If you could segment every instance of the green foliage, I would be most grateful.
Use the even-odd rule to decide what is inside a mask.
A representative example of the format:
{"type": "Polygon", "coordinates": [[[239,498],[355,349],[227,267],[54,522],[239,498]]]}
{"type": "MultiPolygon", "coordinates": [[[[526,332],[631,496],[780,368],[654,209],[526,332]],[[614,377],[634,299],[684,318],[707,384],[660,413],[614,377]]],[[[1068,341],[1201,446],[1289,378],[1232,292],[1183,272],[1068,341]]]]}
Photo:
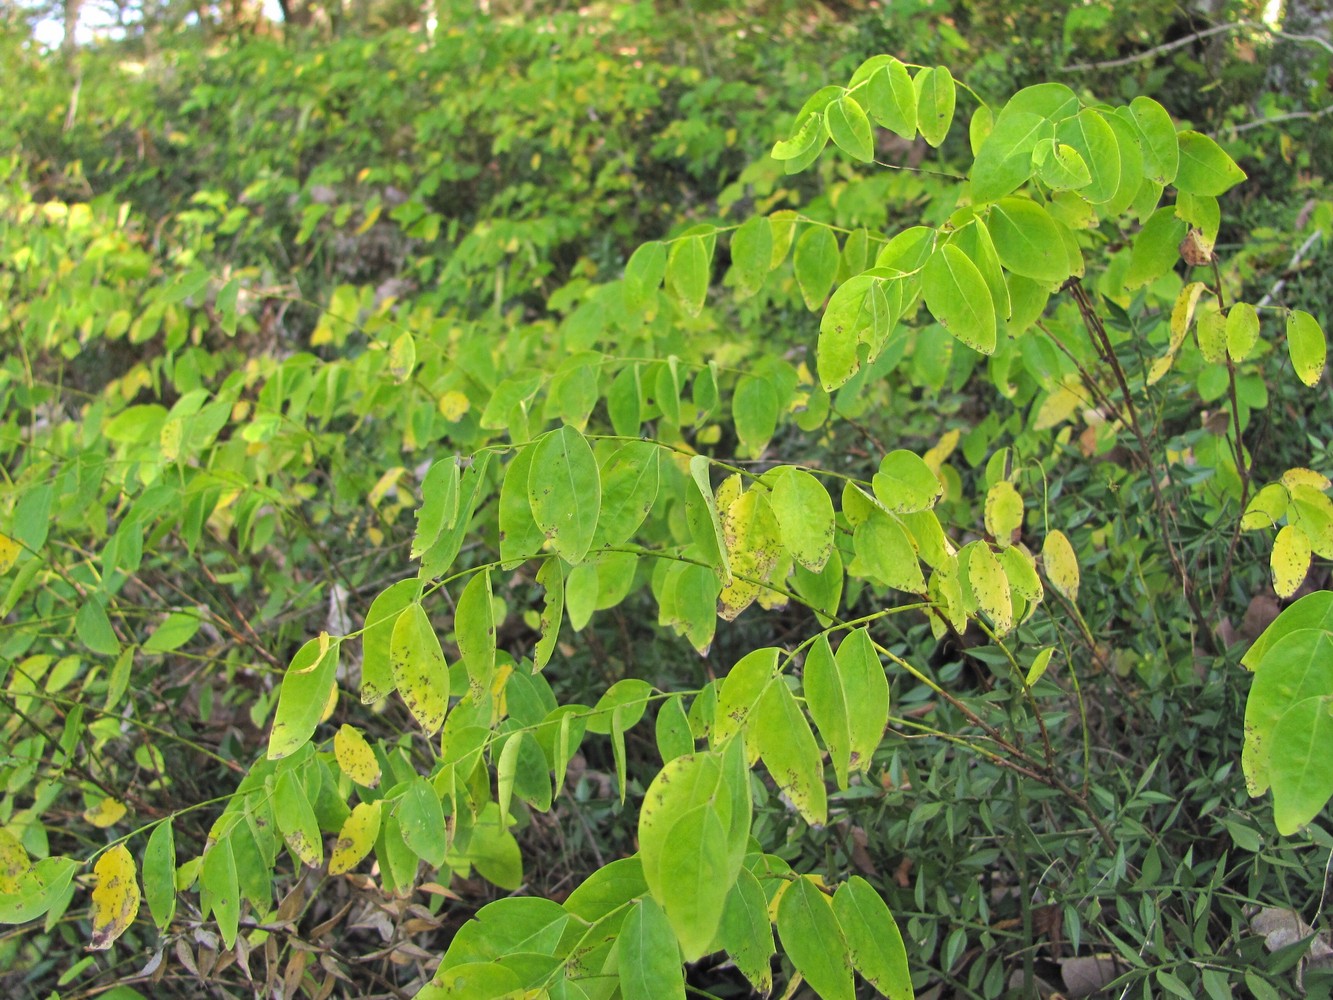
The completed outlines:
{"type": "MultiPolygon", "coordinates": [[[[460,886],[490,883],[495,895],[403,983],[418,996],[681,997],[686,965],[722,951],[755,990],[804,982],[821,997],[853,997],[859,979],[894,1000],[936,981],[995,997],[1015,970],[1032,982],[1035,902],[1053,895],[1046,933],[1115,950],[1120,985],[1192,995],[1278,980],[1238,946],[1210,964],[1177,964],[1162,930],[1203,956],[1214,905],[1233,929],[1268,878],[1216,853],[1164,860],[1155,840],[1190,803],[1199,840],[1225,829],[1238,849],[1276,859],[1224,775],[1198,775],[1238,724],[1232,651],[1218,617],[1269,575],[1249,532],[1274,536],[1269,568],[1278,595],[1295,594],[1315,557],[1333,558],[1333,506],[1323,474],[1248,451],[1264,406],[1320,382],[1326,339],[1315,312],[1268,305],[1221,259],[1221,197],[1247,176],[1224,147],[1142,95],[1112,107],[1056,82],[1026,87],[994,107],[948,69],[878,55],[809,100],[776,146],[712,207],[677,221],[653,210],[672,178],[633,179],[631,152],[677,142],[694,171],[714,170],[732,154],[651,122],[664,93],[685,107],[708,89],[696,73],[632,67],[559,15],[564,51],[502,19],[424,48],[408,37],[300,54],[263,42],[202,60],[181,111],[223,170],[201,183],[208,162],[95,170],[128,200],[40,196],[28,148],[4,159],[0,206],[4,338],[0,590],[3,723],[0,919],[77,935],[62,919],[78,899],[91,949],[144,945],[206,933],[226,951],[300,941],[305,878],[396,905],[426,891],[399,929],[431,925],[460,886]],[[624,856],[591,863],[559,898],[539,878],[543,836],[587,815],[589,761],[606,772],[603,814],[624,824],[624,856]],[[339,237],[372,233],[381,220],[413,288],[380,289],[337,263],[339,237]],[[1153,739],[1146,758],[1095,765],[1090,745],[1113,710],[1153,739]],[[945,151],[944,169],[920,176],[874,169],[884,131],[945,151]],[[244,105],[220,82],[243,69],[282,81],[244,105]],[[292,150],[259,143],[268,110],[297,118],[292,150]],[[1172,760],[1187,691],[1197,697],[1188,765],[1172,760]],[[403,135],[370,123],[401,99],[419,111],[403,135]],[[264,272],[276,246],[309,249],[278,282],[264,272]],[[515,91],[498,87],[517,48],[528,70],[515,91]],[[573,102],[610,109],[597,129],[568,114],[573,102]],[[784,175],[810,169],[822,184],[808,200],[784,175]],[[151,238],[145,204],[155,195],[172,206],[151,238]],[[280,329],[286,307],[309,313],[298,334],[280,329]],[[487,172],[501,154],[533,174],[487,172]],[[184,709],[225,736],[201,741],[184,709]],[[469,88],[448,86],[461,65],[479,73],[469,88]],[[404,153],[434,150],[418,173],[404,153]]],[[[1326,593],[1295,603],[1251,649],[1243,770],[1252,795],[1272,788],[1275,827],[1285,835],[1315,821],[1329,798],[1326,593]]]]}

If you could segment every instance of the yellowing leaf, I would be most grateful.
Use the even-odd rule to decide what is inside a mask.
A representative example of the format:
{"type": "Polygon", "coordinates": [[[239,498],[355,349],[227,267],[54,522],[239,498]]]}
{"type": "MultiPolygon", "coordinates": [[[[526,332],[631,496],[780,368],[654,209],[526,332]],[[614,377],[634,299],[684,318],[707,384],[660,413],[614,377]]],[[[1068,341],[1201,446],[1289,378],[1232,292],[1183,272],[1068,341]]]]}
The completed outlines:
{"type": "Polygon", "coordinates": [[[1270,560],[1274,588],[1279,597],[1286,598],[1294,594],[1304,580],[1308,570],[1312,554],[1310,541],[1306,534],[1296,526],[1289,524],[1280,530],[1275,541],[1270,560]]]}
{"type": "Polygon", "coordinates": [[[449,422],[458,422],[470,410],[470,402],[467,396],[458,390],[451,390],[442,394],[437,401],[438,412],[449,422]]]}
{"type": "Polygon", "coordinates": [[[419,604],[411,604],[399,615],[395,623],[390,643],[390,656],[394,685],[418,723],[430,736],[439,731],[445,717],[450,690],[449,677],[440,643],[426,614],[419,604]]]}
{"type": "MultiPolygon", "coordinates": [[[[1304,384],[1311,387],[1315,386],[1322,376],[1327,358],[1327,346],[1325,334],[1318,322],[1310,313],[1300,310],[1293,310],[1287,315],[1286,330],[1289,353],[1295,372],[1304,384]]],[[[0,572],[4,571],[3,551],[0,549],[0,572]]]]}
{"type": "Polygon", "coordinates": [[[1279,483],[1270,483],[1262,488],[1249,502],[1241,519],[1241,529],[1246,530],[1266,529],[1276,527],[1278,523],[1286,514],[1289,502],[1288,489],[1279,483]]]}
{"type": "Polygon", "coordinates": [[[1301,485],[1311,486],[1320,491],[1327,491],[1333,484],[1327,477],[1313,470],[1305,468],[1293,468],[1284,472],[1280,478],[1281,483],[1290,490],[1301,485]]]}
{"type": "Polygon", "coordinates": [[[1060,530],[1053,530],[1047,535],[1042,554],[1043,566],[1048,580],[1057,591],[1073,603],[1077,600],[1080,576],[1078,562],[1072,546],[1065,535],[1060,530]]]}
{"type": "Polygon", "coordinates": [[[1013,626],[1013,613],[1012,596],[1008,578],[1001,564],[985,542],[975,542],[964,548],[959,561],[964,570],[966,586],[970,589],[977,608],[989,617],[997,634],[1007,633],[1013,626]]]}
{"type": "Polygon", "coordinates": [[[378,836],[381,823],[381,801],[357,803],[341,828],[329,864],[329,875],[336,875],[351,871],[369,854],[378,836]]]}
{"type": "Polygon", "coordinates": [[[405,331],[394,340],[389,349],[389,369],[395,380],[400,384],[406,381],[411,375],[416,363],[415,341],[411,333],[405,331]]]}
{"type": "Polygon", "coordinates": [[[376,787],[380,781],[381,773],[380,766],[373,751],[360,731],[345,723],[334,736],[334,753],[340,768],[347,777],[357,784],[366,787],[376,787]]]}
{"type": "Polygon", "coordinates": [[[1241,362],[1248,357],[1259,337],[1259,319],[1255,308],[1248,303],[1240,302],[1232,306],[1227,316],[1226,326],[1227,352],[1233,362],[1241,362]]]}
{"type": "Polygon", "coordinates": [[[1024,509],[1022,497],[1011,483],[1006,480],[1002,480],[991,487],[987,495],[984,508],[984,519],[986,528],[1000,548],[1006,548],[1011,545],[1016,534],[1021,531],[1024,509]]]}
{"type": "Polygon", "coordinates": [[[5,534],[0,533],[0,574],[7,572],[15,562],[21,550],[17,542],[5,534]]]}
{"type": "Polygon", "coordinates": [[[723,588],[718,600],[718,615],[731,622],[757,597],[762,582],[766,580],[783,548],[778,520],[771,510],[767,495],[753,488],[731,502],[722,513],[723,536],[728,560],[734,575],[730,583],[723,588]]]}
{"type": "Polygon", "coordinates": [[[19,892],[20,878],[31,869],[31,862],[21,842],[8,829],[0,828],[0,894],[11,894],[19,892]]]}
{"type": "Polygon", "coordinates": [[[95,864],[91,911],[92,933],[89,950],[106,950],[128,927],[137,915],[140,899],[135,862],[124,844],[117,844],[106,851],[95,864]]]}
{"type": "Polygon", "coordinates": [[[92,825],[99,828],[108,828],[122,819],[127,811],[125,805],[109,796],[102,799],[95,805],[84,811],[83,818],[92,825]]]}

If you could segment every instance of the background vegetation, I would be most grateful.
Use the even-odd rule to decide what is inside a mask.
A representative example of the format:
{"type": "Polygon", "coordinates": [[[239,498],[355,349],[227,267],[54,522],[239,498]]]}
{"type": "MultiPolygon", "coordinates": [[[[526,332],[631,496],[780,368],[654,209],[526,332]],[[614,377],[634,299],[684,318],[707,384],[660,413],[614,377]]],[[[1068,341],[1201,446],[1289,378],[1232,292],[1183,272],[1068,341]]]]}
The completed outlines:
{"type": "MultiPolygon", "coordinates": [[[[1311,574],[1273,592],[1272,536],[1286,512],[1238,530],[1259,489],[1297,467],[1333,473],[1328,380],[1299,384],[1282,311],[1297,307],[1328,328],[1333,289],[1329,42],[1319,9],[1292,5],[1277,29],[1252,4],[1173,5],[679,3],[550,5],[489,4],[290,6],[275,26],[248,7],[117,6],[123,36],[59,53],[34,43],[31,10],[0,12],[0,70],[10,85],[0,131],[0,920],[0,990],[12,996],[414,996],[450,952],[475,962],[523,950],[475,914],[498,899],[552,900],[593,925],[586,881],[643,847],[645,795],[667,759],[710,746],[731,669],[757,650],[781,649],[800,731],[820,631],[865,624],[892,689],[887,732],[848,773],[830,752],[823,815],[765,768],[753,770],[747,864],[764,885],[870,885],[897,919],[916,996],[1293,996],[1328,989],[1327,884],[1333,839],[1326,808],[1291,836],[1279,836],[1269,797],[1249,797],[1240,765],[1249,675],[1239,659],[1290,598],[1325,587],[1330,546],[1316,537],[1311,574]],[[1087,106],[1155,97],[1182,127],[1213,137],[1246,175],[1223,196],[1176,196],[1169,249],[1194,225],[1214,247],[1217,264],[1138,258],[1155,204],[1091,220],[1075,200],[1049,199],[1086,260],[1086,310],[1060,289],[1033,334],[979,353],[916,310],[841,384],[817,352],[828,293],[874,265],[879,244],[914,225],[951,226],[989,107],[1047,80],[1068,85],[1087,106]],[[1068,537],[1077,578],[1061,580],[1048,552],[1011,642],[983,599],[954,627],[924,607],[947,603],[866,567],[857,502],[899,449],[918,454],[940,483],[934,510],[952,545],[1001,545],[991,499],[1006,482],[1021,499],[1014,540],[1036,555],[1054,530],[1068,537]],[[831,564],[767,566],[757,606],[719,622],[707,510],[737,470],[747,484],[784,465],[816,471],[839,507],[831,564]],[[938,143],[876,127],[871,164],[832,149],[798,174],[768,154],[808,98],[881,52],[959,79],[957,123],[938,143]],[[658,463],[662,484],[636,520],[597,557],[541,548],[542,520],[509,483],[532,483],[539,441],[592,441],[606,491],[621,446],[641,436],[661,449],[624,453],[621,466],[658,463]],[[453,672],[451,715],[491,734],[466,753],[423,737],[420,707],[367,694],[406,642],[380,611],[417,607],[453,672]],[[1258,305],[1261,336],[1244,351],[1210,355],[1204,333],[1173,341],[1171,312],[1190,279],[1221,301],[1258,305]],[[352,808],[388,801],[373,858],[330,875],[352,808]],[[740,230],[760,215],[794,244],[755,273],[740,230]],[[673,255],[665,284],[639,246],[708,248],[697,290],[673,255]],[[138,917],[104,895],[125,846],[146,905],[138,917]],[[411,811],[423,786],[450,808],[447,844],[411,811]],[[502,703],[468,701],[479,649],[502,703]],[[364,744],[381,787],[353,777],[364,744]],[[1078,336],[1096,314],[1108,349],[1078,336]],[[445,578],[420,604],[415,581],[445,578]],[[296,817],[255,801],[305,804],[296,817]]],[[[771,960],[728,952],[687,967],[696,996],[749,997],[771,960]]],[[[769,972],[776,990],[845,996],[790,933],[769,972]]],[[[592,974],[545,996],[649,995],[592,974]]],[[[538,906],[492,912],[552,927],[538,906]]]]}

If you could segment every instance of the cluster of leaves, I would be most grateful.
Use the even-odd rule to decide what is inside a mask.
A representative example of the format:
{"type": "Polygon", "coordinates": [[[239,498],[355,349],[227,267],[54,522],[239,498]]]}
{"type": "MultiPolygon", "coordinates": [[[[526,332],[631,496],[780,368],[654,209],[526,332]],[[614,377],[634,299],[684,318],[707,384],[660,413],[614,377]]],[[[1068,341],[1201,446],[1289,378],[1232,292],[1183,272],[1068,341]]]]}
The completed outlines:
{"type": "MultiPolygon", "coordinates": [[[[386,908],[424,888],[393,934],[429,930],[473,873],[506,892],[525,885],[545,813],[567,816],[578,770],[599,753],[607,762],[610,806],[632,817],[638,850],[596,868],[564,899],[515,894],[493,901],[453,935],[440,963],[405,970],[418,995],[675,996],[684,990],[683,964],[721,950],[756,990],[773,988],[776,926],[789,984],[802,977],[822,997],[851,997],[854,971],[892,998],[934,979],[997,996],[1016,965],[1033,981],[1034,857],[1067,873],[1045,933],[1115,948],[1125,982],[1187,995],[1229,990],[1227,972],[1264,997],[1282,982],[1237,941],[1206,969],[1172,956],[1150,911],[1204,953],[1209,899],[1244,874],[1221,858],[1167,864],[1144,844],[1190,800],[1205,816],[1229,801],[1223,825],[1242,850],[1261,843],[1217,778],[1148,787],[1157,765],[1124,768],[1125,789],[1088,781],[1095,720],[1080,685],[1126,684],[1151,695],[1139,732],[1201,655],[1215,671],[1230,663],[1215,616],[1263,575],[1251,532],[1275,534],[1271,577],[1289,595],[1333,533],[1328,480],[1306,469],[1271,468],[1245,448],[1281,356],[1307,385],[1323,373],[1324,335],[1313,313],[1246,306],[1216,255],[1222,194],[1245,176],[1222,147],[1142,95],[1115,109],[1046,83],[992,109],[942,66],[910,66],[884,55],[810,98],[769,162],[749,168],[719,207],[755,200],[753,218],[698,222],[628,253],[622,278],[594,283],[591,268],[544,296],[559,247],[609,216],[625,221],[608,263],[651,224],[622,219],[643,191],[613,182],[615,156],[579,174],[616,212],[554,188],[534,215],[580,220],[563,235],[468,221],[495,212],[521,224],[520,189],[471,171],[501,139],[432,175],[388,215],[415,241],[413,275],[446,288],[398,297],[350,280],[327,290],[303,351],[231,360],[235,333],[259,334],[281,294],[215,262],[222,246],[305,243],[378,222],[376,201],[321,201],[356,173],[314,141],[290,162],[243,165],[226,192],[198,197],[153,239],[132,203],[37,200],[25,157],[7,158],[0,221],[6,336],[3,506],[5,777],[0,807],[0,916],[60,935],[81,881],[90,888],[91,947],[152,940],[138,902],[190,972],[252,980],[252,951],[292,990],[333,990],[351,964],[306,965],[301,870],[325,872],[386,908]],[[648,616],[634,631],[645,646],[673,632],[708,659],[703,682],[625,662],[586,698],[567,694],[600,624],[626,606],[648,616]],[[967,177],[861,175],[887,133],[942,148],[971,100],[967,177]],[[761,329],[819,313],[814,369],[761,329]],[[245,203],[298,195],[297,234],[268,234],[245,203]],[[471,192],[451,259],[431,251],[446,218],[432,199],[471,192]],[[1020,900],[1013,959],[978,876],[1020,900]],[[1129,881],[1147,906],[1107,927],[1094,910],[1129,881]],[[880,830],[879,856],[913,859],[896,888],[854,844],[880,830]],[[781,177],[822,159],[823,192],[803,205],[781,177]],[[943,852],[966,822],[956,803],[975,804],[984,850],[943,852]],[[933,663],[932,640],[971,645],[962,664],[933,663]],[[546,298],[539,319],[475,301],[481,287],[502,307],[546,298]],[[1036,834],[1038,816],[1057,814],[1086,832],[1036,834]],[[163,709],[188,701],[215,741],[163,709]],[[938,397],[938,406],[911,401],[895,379],[938,397]],[[918,449],[879,444],[909,426],[918,449]],[[1166,887],[1197,899],[1178,919],[1166,887]],[[1191,422],[1200,404],[1220,404],[1221,420],[1191,422]],[[973,927],[940,919],[962,908],[973,927]]],[[[1265,750],[1307,745],[1326,729],[1322,612],[1310,612],[1256,660],[1251,790],[1271,776],[1280,830],[1308,823],[1329,796],[1323,760],[1265,750]]],[[[314,122],[344,82],[320,60],[262,47],[236,60],[309,59],[310,102],[272,106],[314,122]]],[[[461,94],[473,124],[513,110],[513,96],[461,94]]],[[[1234,703],[1200,701],[1198,729],[1240,725],[1234,703]]],[[[193,87],[191,112],[222,121],[226,94],[193,87]]],[[[588,129],[569,155],[607,155],[603,129],[588,129]]],[[[413,178],[370,150],[377,183],[413,178]]],[[[541,132],[512,119],[497,134],[520,146],[541,132]]],[[[1270,893],[1261,871],[1231,901],[1270,893]]],[[[145,201],[152,177],[121,180],[145,201]]]]}

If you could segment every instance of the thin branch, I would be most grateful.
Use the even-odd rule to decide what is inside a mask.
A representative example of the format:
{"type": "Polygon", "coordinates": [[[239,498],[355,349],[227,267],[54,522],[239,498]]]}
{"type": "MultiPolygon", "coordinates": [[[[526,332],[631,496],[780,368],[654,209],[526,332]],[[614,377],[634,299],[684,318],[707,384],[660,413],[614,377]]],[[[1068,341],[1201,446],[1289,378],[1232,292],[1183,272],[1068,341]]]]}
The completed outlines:
{"type": "Polygon", "coordinates": [[[1082,72],[1115,68],[1125,66],[1152,59],[1158,56],[1192,44],[1197,41],[1217,34],[1254,26],[1253,22],[1237,22],[1212,27],[1177,40],[1154,47],[1124,58],[1091,63],[1072,64],[1058,68],[1057,72],[1082,72]]]}
{"type": "Polygon", "coordinates": [[[1314,44],[1333,54],[1333,44],[1320,36],[1284,32],[1261,22],[1244,20],[1215,26],[1123,58],[1098,62],[1074,64],[1058,67],[1058,72],[1081,72],[1117,68],[1148,60],[1176,50],[1217,34],[1245,29],[1260,31],[1274,38],[1286,41],[1314,44]]]}
{"type": "Polygon", "coordinates": [[[1316,111],[1301,111],[1273,116],[1234,126],[1227,130],[1231,134],[1237,134],[1254,129],[1292,120],[1316,120],[1333,113],[1333,104],[1316,111]]]}
{"type": "Polygon", "coordinates": [[[1315,229],[1295,253],[1284,270],[1283,275],[1272,287],[1257,304],[1256,308],[1261,309],[1273,303],[1284,289],[1289,275],[1294,272],[1309,251],[1323,235],[1323,229],[1315,229]]]}

